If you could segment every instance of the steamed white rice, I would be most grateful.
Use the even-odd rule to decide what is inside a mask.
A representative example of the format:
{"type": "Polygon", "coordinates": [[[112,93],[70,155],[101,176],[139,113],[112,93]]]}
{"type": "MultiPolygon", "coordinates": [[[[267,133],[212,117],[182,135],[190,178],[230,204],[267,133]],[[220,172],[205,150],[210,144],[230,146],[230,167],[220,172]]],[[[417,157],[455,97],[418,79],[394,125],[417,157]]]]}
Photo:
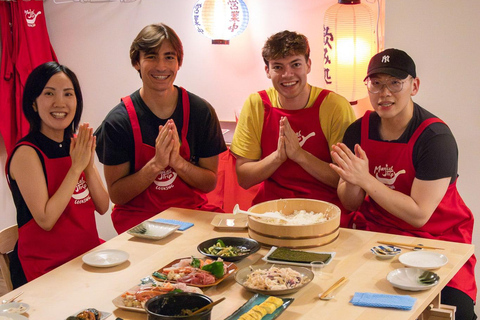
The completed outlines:
{"type": "Polygon", "coordinates": [[[286,215],[279,211],[275,213],[280,213],[287,221],[273,218],[255,218],[264,222],[283,225],[307,225],[324,222],[330,220],[330,218],[327,214],[322,212],[318,213],[312,211],[308,212],[305,210],[296,210],[291,214],[286,215]]]}

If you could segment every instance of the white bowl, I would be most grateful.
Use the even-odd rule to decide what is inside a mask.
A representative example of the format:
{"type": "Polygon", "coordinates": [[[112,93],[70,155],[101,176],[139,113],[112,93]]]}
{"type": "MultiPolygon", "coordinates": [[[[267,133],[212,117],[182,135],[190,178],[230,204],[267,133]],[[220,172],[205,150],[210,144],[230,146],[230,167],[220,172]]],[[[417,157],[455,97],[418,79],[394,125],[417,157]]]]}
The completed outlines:
{"type": "Polygon", "coordinates": [[[433,283],[429,284],[420,283],[419,278],[420,276],[425,270],[418,268],[400,268],[390,272],[387,276],[387,280],[395,287],[405,290],[412,291],[416,291],[427,290],[434,286],[438,284],[438,280],[433,283]]]}
{"type": "Polygon", "coordinates": [[[4,315],[13,313],[18,314],[22,314],[28,312],[29,308],[29,305],[25,303],[15,302],[10,302],[12,303],[0,304],[0,315],[6,316],[4,315]]]}

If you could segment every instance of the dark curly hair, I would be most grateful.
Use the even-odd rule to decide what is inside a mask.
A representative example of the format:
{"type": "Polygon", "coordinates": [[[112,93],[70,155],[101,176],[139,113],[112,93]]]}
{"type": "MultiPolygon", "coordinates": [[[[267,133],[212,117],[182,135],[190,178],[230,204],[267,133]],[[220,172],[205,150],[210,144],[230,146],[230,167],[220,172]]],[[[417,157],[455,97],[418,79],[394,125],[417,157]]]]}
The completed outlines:
{"type": "Polygon", "coordinates": [[[310,49],[307,37],[302,34],[286,30],[285,31],[279,32],[269,37],[266,42],[262,50],[262,54],[265,64],[269,67],[269,61],[272,60],[284,58],[288,56],[297,55],[304,55],[307,62],[310,55],[310,49]]]}

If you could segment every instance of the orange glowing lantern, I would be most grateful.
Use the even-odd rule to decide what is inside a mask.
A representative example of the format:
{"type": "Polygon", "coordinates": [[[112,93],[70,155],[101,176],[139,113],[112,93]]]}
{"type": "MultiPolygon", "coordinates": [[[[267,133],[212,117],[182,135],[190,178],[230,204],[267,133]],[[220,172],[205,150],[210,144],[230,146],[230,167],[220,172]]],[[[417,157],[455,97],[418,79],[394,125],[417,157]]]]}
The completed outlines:
{"type": "Polygon", "coordinates": [[[363,80],[366,74],[368,65],[370,59],[377,51],[375,38],[374,15],[369,6],[362,4],[360,0],[338,0],[338,3],[328,8],[324,17],[324,77],[327,89],[334,91],[348,99],[353,104],[367,95],[366,89],[363,80]]]}
{"type": "Polygon", "coordinates": [[[230,39],[242,33],[248,25],[249,17],[248,9],[243,0],[198,0],[194,6],[193,11],[193,21],[198,33],[199,32],[212,40],[212,44],[229,44],[230,39]]]}

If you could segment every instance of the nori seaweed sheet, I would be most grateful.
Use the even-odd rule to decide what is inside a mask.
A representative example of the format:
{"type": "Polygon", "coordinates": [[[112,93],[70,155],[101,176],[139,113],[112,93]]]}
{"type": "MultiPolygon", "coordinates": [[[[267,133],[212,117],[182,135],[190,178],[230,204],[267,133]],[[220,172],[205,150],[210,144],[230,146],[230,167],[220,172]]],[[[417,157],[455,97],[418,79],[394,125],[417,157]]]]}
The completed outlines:
{"type": "Polygon", "coordinates": [[[322,261],[326,264],[331,258],[331,254],[317,253],[301,251],[297,250],[293,250],[286,248],[278,248],[270,255],[269,255],[267,259],[290,262],[309,263],[313,261],[322,261]]]}

